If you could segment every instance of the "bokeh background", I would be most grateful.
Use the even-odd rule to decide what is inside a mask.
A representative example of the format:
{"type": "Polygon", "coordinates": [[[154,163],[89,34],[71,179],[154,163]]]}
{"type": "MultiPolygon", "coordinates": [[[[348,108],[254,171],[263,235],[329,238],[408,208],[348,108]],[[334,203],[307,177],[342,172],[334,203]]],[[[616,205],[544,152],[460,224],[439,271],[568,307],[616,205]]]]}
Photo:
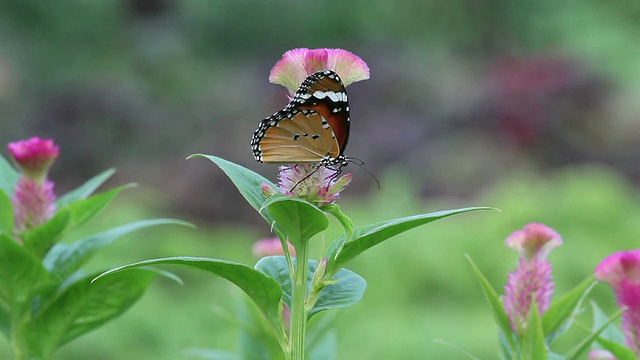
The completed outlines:
{"type": "MultiPolygon", "coordinates": [[[[241,198],[220,171],[204,159],[184,160],[191,153],[215,154],[275,178],[277,167],[255,163],[248,142],[258,121],[287,104],[285,89],[267,82],[270,69],[286,50],[298,47],[339,47],[361,56],[371,68],[371,79],[349,86],[352,131],[347,154],[365,160],[365,168],[381,181],[381,190],[366,172],[349,166],[355,178],[340,203],[358,226],[391,218],[468,205],[495,206],[503,212],[468,214],[437,222],[381,245],[347,266],[367,278],[369,286],[362,303],[341,312],[336,324],[341,359],[462,359],[461,347],[483,359],[496,359],[497,336],[488,308],[464,255],[472,257],[499,291],[516,262],[516,254],[502,246],[505,236],[529,222],[545,222],[561,233],[566,243],[552,254],[558,293],[565,292],[589,275],[602,258],[613,251],[636,248],[640,243],[640,3],[636,0],[603,1],[595,0],[506,0],[338,1],[70,0],[46,1],[0,0],[0,144],[33,136],[54,138],[62,152],[50,174],[60,195],[104,169],[115,166],[119,172],[104,188],[134,181],[141,186],[128,191],[84,230],[88,233],[136,219],[171,216],[193,221],[199,228],[150,230],[124,239],[91,262],[92,271],[152,257],[183,255],[209,256],[252,263],[251,245],[269,234],[269,227],[241,198]]],[[[185,349],[193,347],[235,349],[237,330],[218,310],[243,299],[239,290],[221,280],[178,270],[186,285],[159,280],[124,317],[66,346],[55,359],[188,359],[185,349]]],[[[559,339],[555,350],[563,352],[590,327],[589,311],[584,312],[574,332],[559,339]]],[[[603,284],[589,296],[607,310],[613,310],[614,298],[603,284]]],[[[8,357],[8,342],[0,339],[0,358],[8,357]]],[[[318,244],[330,241],[339,231],[336,225],[318,244]]]]}

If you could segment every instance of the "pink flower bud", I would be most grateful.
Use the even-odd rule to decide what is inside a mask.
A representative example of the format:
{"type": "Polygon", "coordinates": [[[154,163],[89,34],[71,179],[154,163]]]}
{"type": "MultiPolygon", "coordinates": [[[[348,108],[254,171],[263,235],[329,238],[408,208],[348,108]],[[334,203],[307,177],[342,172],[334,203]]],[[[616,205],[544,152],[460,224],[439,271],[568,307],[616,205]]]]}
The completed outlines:
{"type": "Polygon", "coordinates": [[[8,150],[13,159],[22,171],[24,176],[40,181],[46,178],[49,168],[53,162],[58,156],[59,152],[59,148],[54,144],[53,140],[47,139],[42,139],[34,137],[30,139],[14,142],[8,144],[8,150]]]}
{"type": "Polygon", "coordinates": [[[58,157],[59,149],[52,140],[34,137],[30,139],[14,142],[8,144],[8,150],[15,162],[22,171],[20,178],[14,189],[14,194],[11,200],[14,208],[15,230],[17,234],[43,224],[54,215],[56,208],[54,203],[56,198],[53,191],[54,184],[46,178],[50,167],[54,160],[58,157]]]}

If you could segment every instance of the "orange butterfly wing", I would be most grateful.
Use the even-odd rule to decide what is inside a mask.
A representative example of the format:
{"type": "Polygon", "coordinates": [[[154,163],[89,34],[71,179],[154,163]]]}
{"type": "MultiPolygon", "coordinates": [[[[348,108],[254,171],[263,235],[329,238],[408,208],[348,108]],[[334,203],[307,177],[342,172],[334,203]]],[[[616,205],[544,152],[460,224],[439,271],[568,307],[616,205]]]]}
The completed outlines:
{"type": "Polygon", "coordinates": [[[320,163],[327,165],[345,162],[345,158],[343,154],[349,135],[349,111],[346,91],[339,77],[334,71],[324,70],[311,75],[304,81],[287,107],[262,121],[254,133],[251,144],[256,161],[271,163],[320,163]]]}

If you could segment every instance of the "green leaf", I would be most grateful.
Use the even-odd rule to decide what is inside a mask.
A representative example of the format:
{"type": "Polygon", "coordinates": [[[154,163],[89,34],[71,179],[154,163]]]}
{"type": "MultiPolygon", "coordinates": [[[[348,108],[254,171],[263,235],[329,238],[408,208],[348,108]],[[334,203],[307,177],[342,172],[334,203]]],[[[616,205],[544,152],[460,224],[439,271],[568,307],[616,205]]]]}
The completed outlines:
{"type": "Polygon", "coordinates": [[[624,309],[620,309],[606,322],[599,328],[592,332],[575,347],[568,352],[565,356],[567,360],[576,360],[581,359],[584,354],[588,351],[591,345],[607,327],[620,317],[624,309]]]}
{"type": "Polygon", "coordinates": [[[215,156],[200,154],[192,154],[187,159],[199,157],[208,159],[218,166],[226,174],[249,204],[264,217],[281,239],[287,237],[276,222],[274,227],[274,220],[268,211],[261,211],[263,205],[267,198],[262,192],[261,185],[265,183],[275,190],[276,186],[272,182],[255,172],[229,161],[215,156]]]}
{"type": "MultiPolygon", "coordinates": [[[[386,240],[399,234],[414,228],[449,216],[474,211],[492,209],[485,207],[473,207],[418,215],[401,218],[356,228],[353,233],[352,240],[344,243],[344,246],[333,261],[329,258],[327,273],[332,274],[340,268],[347,262],[353,259],[370,248],[386,240]]],[[[345,233],[341,237],[346,237],[345,233]]]]}
{"type": "MultiPolygon", "coordinates": [[[[599,339],[604,339],[618,343],[623,343],[625,339],[624,340],[624,335],[620,328],[615,324],[611,324],[601,332],[599,339]]],[[[595,332],[596,331],[609,321],[609,317],[600,309],[596,303],[592,301],[591,303],[593,316],[593,320],[592,331],[595,332]]]]}
{"type": "Polygon", "coordinates": [[[474,272],[492,309],[492,315],[496,323],[503,334],[503,338],[508,343],[511,350],[509,353],[515,353],[516,345],[511,336],[513,332],[511,328],[509,319],[506,313],[501,299],[477,266],[469,256],[467,256],[474,272]]]}
{"type": "Polygon", "coordinates": [[[37,227],[27,231],[20,236],[26,248],[40,258],[44,257],[47,251],[66,234],[72,220],[71,212],[67,207],[57,210],[55,216],[45,223],[37,227]]]}
{"type": "Polygon", "coordinates": [[[189,257],[172,257],[167,258],[147,260],[115,268],[101,274],[97,279],[116,273],[134,268],[146,267],[154,265],[162,265],[169,264],[195,268],[223,278],[233,283],[246,293],[258,307],[265,316],[274,330],[284,332],[281,317],[281,305],[282,291],[277,281],[272,278],[265,275],[259,271],[240,263],[216,259],[189,257]]]}
{"type": "Polygon", "coordinates": [[[4,191],[8,196],[13,195],[14,191],[15,184],[17,183],[19,178],[19,174],[11,165],[5,158],[0,155],[0,190],[4,191]]]}
{"type": "MultiPolygon", "coordinates": [[[[366,280],[354,272],[344,268],[339,270],[331,279],[338,282],[324,287],[317,301],[309,313],[310,317],[324,310],[345,308],[353,306],[362,299],[367,286],[366,280]]],[[[317,262],[312,261],[311,267],[314,272],[317,266],[317,262]]]]}
{"type": "Polygon", "coordinates": [[[92,283],[91,280],[95,275],[83,278],[67,287],[51,302],[33,317],[26,327],[24,335],[32,351],[37,355],[47,358],[58,348],[64,344],[96,328],[123,313],[140,298],[156,274],[152,271],[136,270],[125,273],[115,274],[92,283]]]}
{"type": "Polygon", "coordinates": [[[346,241],[350,241],[353,234],[354,228],[353,222],[342,212],[337,204],[328,204],[330,205],[322,206],[322,210],[334,216],[341,224],[345,230],[346,236],[346,241]]]}
{"type": "Polygon", "coordinates": [[[13,205],[8,195],[0,188],[0,233],[4,233],[9,236],[13,236],[14,226],[14,214],[13,205]]]}
{"type": "Polygon", "coordinates": [[[48,281],[49,275],[38,259],[30,253],[22,246],[18,244],[12,239],[5,234],[0,234],[0,305],[11,312],[23,310],[31,299],[32,294],[38,290],[38,288],[48,281]]]}
{"type": "Polygon", "coordinates": [[[97,252],[125,235],[138,230],[159,225],[174,225],[193,226],[183,221],[172,219],[151,219],[149,220],[142,220],[122,225],[104,232],[88,236],[69,245],[63,244],[58,244],[48,253],[43,262],[45,266],[58,281],[62,281],[76,271],[92,257],[97,252]]]}
{"type": "Polygon", "coordinates": [[[23,233],[21,237],[26,247],[39,257],[44,257],[51,247],[70,231],[82,225],[93,217],[108,205],[113,199],[117,195],[124,189],[131,187],[131,185],[125,185],[91,197],[86,199],[75,201],[59,209],[54,217],[42,225],[23,233]]]}
{"type": "Polygon", "coordinates": [[[637,358],[634,351],[626,347],[620,343],[604,339],[600,337],[596,340],[601,345],[603,349],[609,351],[614,355],[616,360],[637,360],[637,358]]]}
{"type": "Polygon", "coordinates": [[[543,329],[549,343],[558,336],[568,329],[573,318],[579,311],[583,300],[595,284],[595,276],[590,276],[563,296],[558,300],[552,303],[548,310],[543,314],[542,319],[543,329]]]}
{"type": "MultiPolygon", "coordinates": [[[[361,277],[352,271],[345,269],[341,269],[330,279],[336,283],[325,286],[313,307],[309,312],[309,318],[314,315],[324,310],[344,308],[352,306],[362,299],[366,288],[366,281],[361,277]]],[[[292,283],[286,258],[283,256],[268,256],[259,260],[255,267],[263,273],[280,283],[283,293],[283,302],[291,309],[292,290],[292,283]]],[[[313,274],[318,266],[318,262],[314,260],[310,260],[308,265],[307,282],[307,288],[310,292],[313,279],[313,274]]],[[[295,259],[292,260],[295,265],[295,259]]]]}
{"type": "Polygon", "coordinates": [[[501,360],[514,360],[518,358],[518,353],[514,347],[515,342],[513,340],[514,335],[511,331],[507,334],[504,333],[501,328],[498,328],[499,345],[500,357],[501,360]]]}
{"type": "Polygon", "coordinates": [[[267,209],[271,216],[293,245],[297,247],[300,241],[308,241],[311,237],[324,230],[328,227],[329,222],[325,214],[316,206],[302,199],[281,194],[275,194],[268,198],[263,205],[263,209],[267,209]]]}
{"type": "Polygon", "coordinates": [[[523,354],[525,359],[547,360],[547,353],[545,343],[545,338],[543,330],[542,322],[535,299],[532,299],[531,306],[527,320],[527,325],[523,340],[523,354]]]}
{"type": "Polygon", "coordinates": [[[115,173],[115,169],[111,168],[95,176],[89,180],[79,187],[61,197],[55,202],[58,208],[78,200],[85,199],[91,195],[95,190],[107,180],[115,173]]]}

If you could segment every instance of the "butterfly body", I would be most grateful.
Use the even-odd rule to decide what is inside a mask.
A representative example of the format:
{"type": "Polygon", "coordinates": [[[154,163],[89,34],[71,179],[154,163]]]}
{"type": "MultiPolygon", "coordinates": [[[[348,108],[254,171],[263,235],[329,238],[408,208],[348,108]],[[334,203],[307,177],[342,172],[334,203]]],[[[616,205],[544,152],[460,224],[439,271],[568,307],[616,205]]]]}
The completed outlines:
{"type": "Polygon", "coordinates": [[[261,121],[252,138],[251,144],[254,156],[257,161],[267,163],[287,164],[302,163],[316,163],[323,166],[329,166],[333,165],[344,166],[349,162],[344,153],[348,139],[350,122],[348,100],[345,88],[339,76],[331,70],[321,70],[311,75],[302,83],[292,99],[286,107],[261,121]]]}

